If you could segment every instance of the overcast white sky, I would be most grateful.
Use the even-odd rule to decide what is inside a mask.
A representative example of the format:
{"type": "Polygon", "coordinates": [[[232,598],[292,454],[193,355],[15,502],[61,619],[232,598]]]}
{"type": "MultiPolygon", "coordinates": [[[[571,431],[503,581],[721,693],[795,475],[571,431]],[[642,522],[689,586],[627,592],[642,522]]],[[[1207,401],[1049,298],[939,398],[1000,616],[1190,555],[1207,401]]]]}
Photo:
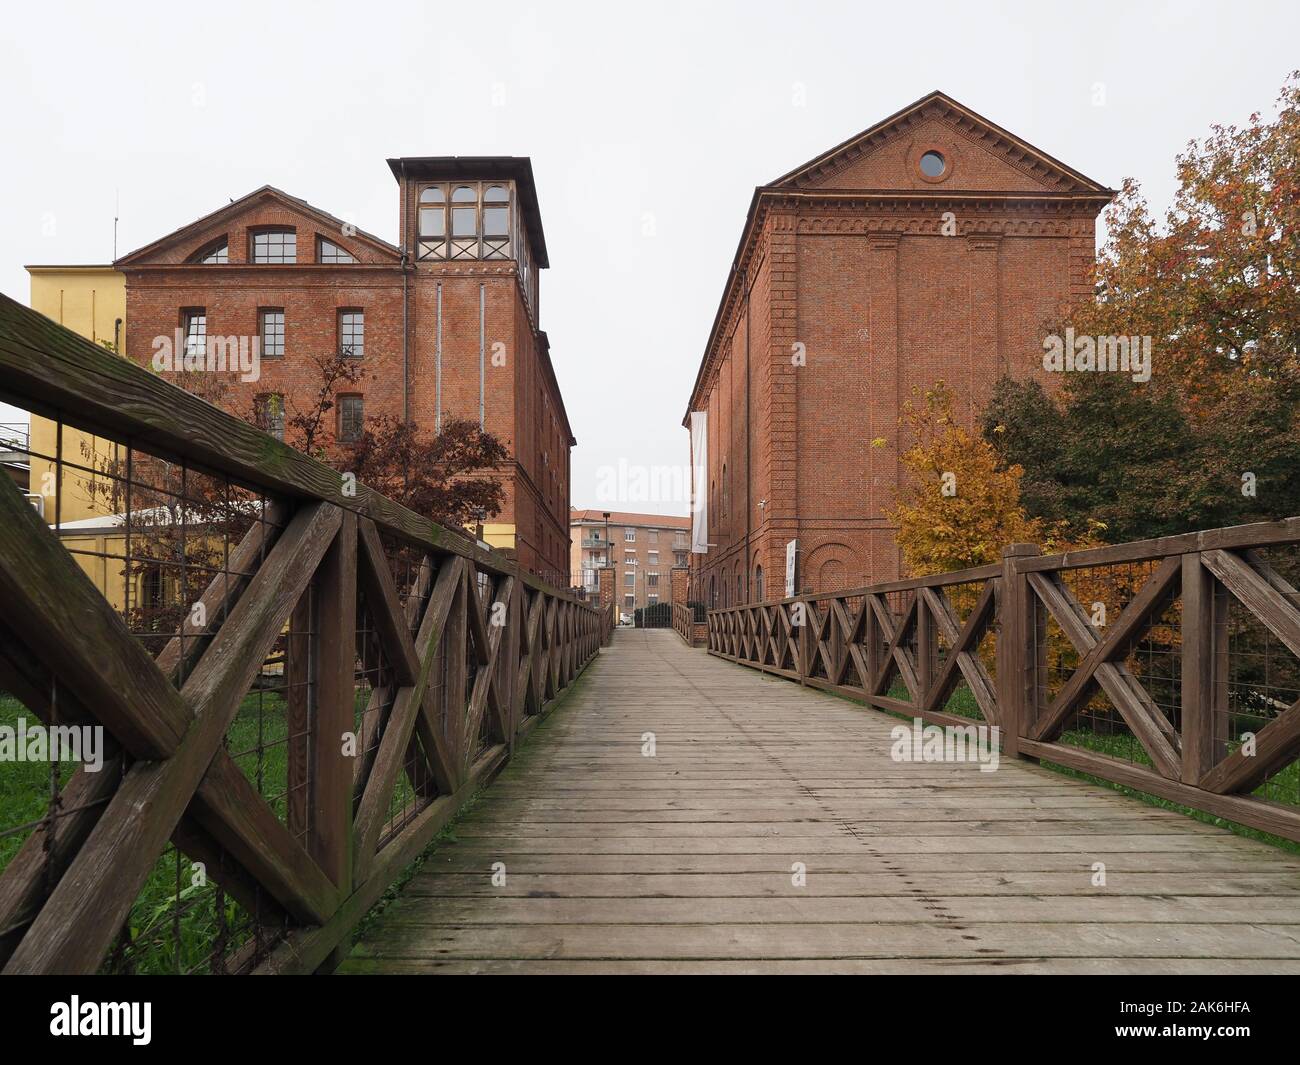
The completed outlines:
{"type": "MultiPolygon", "coordinates": [[[[26,263],[109,262],[115,197],[120,197],[119,253],[134,249],[268,182],[396,243],[397,201],[385,158],[400,155],[507,154],[532,156],[552,266],[542,277],[541,313],[575,436],[572,503],[597,506],[597,474],[601,466],[686,464],[688,439],[680,424],[752,190],[937,88],[1099,181],[1115,186],[1135,175],[1162,209],[1171,194],[1174,153],[1214,122],[1244,122],[1252,110],[1269,111],[1287,72],[1300,64],[1300,6],[1294,2],[901,4],[792,2],[611,4],[438,3],[64,3],[7,5],[0,49],[0,120],[6,152],[0,175],[0,290],[27,303],[26,263]],[[1105,105],[1093,104],[1096,84],[1104,84],[1105,105]]],[[[629,509],[685,514],[683,501],[637,504],[629,509]]]]}

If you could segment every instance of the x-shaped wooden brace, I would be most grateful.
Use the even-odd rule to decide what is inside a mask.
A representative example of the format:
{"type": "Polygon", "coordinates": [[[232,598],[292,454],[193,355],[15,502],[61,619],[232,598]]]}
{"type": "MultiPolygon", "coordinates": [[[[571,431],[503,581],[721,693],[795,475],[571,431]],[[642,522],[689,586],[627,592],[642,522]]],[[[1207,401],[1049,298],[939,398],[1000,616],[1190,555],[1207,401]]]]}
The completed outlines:
{"type": "Polygon", "coordinates": [[[460,782],[456,759],[444,735],[439,708],[431,698],[430,681],[439,666],[438,655],[442,636],[456,595],[464,586],[468,566],[459,556],[445,561],[435,580],[415,641],[411,638],[378,532],[369,518],[358,521],[359,583],[365,592],[374,625],[383,646],[388,650],[399,685],[377,748],[374,753],[354,821],[354,880],[364,881],[374,857],[400,772],[407,761],[413,731],[417,731],[436,785],[445,795],[456,791],[460,782]]]}
{"type": "Polygon", "coordinates": [[[828,676],[832,683],[839,685],[843,683],[851,661],[864,688],[868,681],[863,651],[860,645],[868,608],[865,598],[851,618],[842,600],[836,599],[831,602],[832,616],[840,632],[841,651],[835,661],[833,670],[828,667],[828,676]]]}
{"type": "Polygon", "coordinates": [[[208,644],[179,692],[130,634],[122,620],[13,486],[0,487],[0,596],[25,622],[19,636],[30,654],[58,670],[60,682],[101,722],[134,760],[10,958],[4,972],[87,971],[99,964],[156,860],[193,802],[196,817],[273,898],[301,921],[322,922],[333,910],[339,891],[228,758],[221,744],[244,696],[341,525],[342,511],[325,502],[304,506],[284,530],[208,644]]]}
{"type": "Polygon", "coordinates": [[[1157,614],[1174,594],[1182,567],[1179,558],[1165,559],[1101,640],[1084,611],[1056,574],[1029,573],[1029,583],[1081,657],[1080,665],[1039,720],[1029,730],[1030,739],[1047,741],[1056,737],[1071,712],[1085,699],[1094,683],[1100,686],[1148,754],[1160,775],[1177,780],[1180,770],[1179,739],[1175,730],[1122,660],[1141,638],[1151,617],[1157,614]]]}
{"type": "Polygon", "coordinates": [[[945,594],[941,589],[922,588],[917,591],[942,634],[949,642],[950,650],[922,705],[926,712],[938,711],[945,706],[960,677],[964,678],[986,721],[992,726],[1001,723],[993,682],[976,651],[993,615],[997,580],[989,579],[985,583],[975,605],[964,624],[960,625],[945,594]]]}
{"type": "Polygon", "coordinates": [[[879,594],[868,594],[866,598],[875,614],[879,628],[887,641],[887,652],[875,676],[871,679],[869,693],[873,696],[883,696],[887,689],[895,668],[902,677],[915,703],[922,698],[914,664],[905,646],[907,638],[917,619],[918,601],[915,596],[909,599],[906,610],[899,623],[895,625],[891,612],[879,594]]]}
{"type": "MultiPolygon", "coordinates": [[[[521,651],[515,690],[515,702],[514,713],[517,721],[523,714],[535,714],[541,711],[544,700],[545,669],[544,652],[544,629],[543,620],[547,604],[547,596],[541,591],[533,590],[527,617],[521,631],[521,651]]],[[[527,601],[528,591],[521,588],[517,591],[521,606],[527,601]]]]}
{"type": "MultiPolygon", "coordinates": [[[[1201,553],[1201,563],[1294,654],[1300,657],[1300,593],[1256,553],[1248,553],[1246,559],[1223,549],[1201,553]]],[[[1300,703],[1299,699],[1257,732],[1252,756],[1240,746],[1203,774],[1198,786],[1222,794],[1253,790],[1269,776],[1292,760],[1300,749],[1300,703]]]]}

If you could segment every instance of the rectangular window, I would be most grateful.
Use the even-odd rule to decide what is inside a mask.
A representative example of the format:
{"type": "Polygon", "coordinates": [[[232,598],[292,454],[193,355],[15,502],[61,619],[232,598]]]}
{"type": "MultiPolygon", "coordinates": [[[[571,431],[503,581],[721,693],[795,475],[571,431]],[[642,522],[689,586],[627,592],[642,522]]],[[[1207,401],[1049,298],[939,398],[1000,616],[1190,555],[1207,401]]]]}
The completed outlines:
{"type": "Polygon", "coordinates": [[[634,608],[635,604],[635,598],[634,594],[626,594],[624,597],[624,603],[627,608],[634,608]]]}
{"type": "Polygon", "coordinates": [[[634,587],[635,583],[635,571],[626,571],[624,579],[625,586],[630,587],[634,587]]]}
{"type": "Polygon", "coordinates": [[[656,572],[647,572],[647,587],[658,587],[659,574],[656,572]]]}
{"type": "Polygon", "coordinates": [[[625,565],[629,566],[633,566],[637,565],[637,558],[635,554],[631,552],[625,552],[625,565]]]}
{"type": "Polygon", "coordinates": [[[341,310],[339,314],[339,352],[346,357],[357,358],[364,358],[364,312],[357,310],[341,310]]]}
{"type": "Polygon", "coordinates": [[[279,440],[284,440],[285,411],[283,395],[278,393],[263,393],[255,397],[255,413],[258,427],[279,440]]]}
{"type": "Polygon", "coordinates": [[[625,541],[631,543],[636,541],[636,532],[635,528],[625,528],[624,533],[624,537],[625,541]]]}
{"type": "Polygon", "coordinates": [[[656,550],[652,550],[648,552],[648,563],[652,565],[657,565],[659,561],[659,552],[656,550]]]}
{"type": "Polygon", "coordinates": [[[252,233],[252,262],[260,264],[285,263],[296,263],[296,233],[291,230],[271,230],[252,233]]]}
{"type": "Polygon", "coordinates": [[[265,358],[280,358],[284,356],[285,319],[283,309],[261,309],[259,313],[259,330],[261,345],[261,356],[265,358]]]}
{"type": "Polygon", "coordinates": [[[654,544],[658,543],[658,530],[651,529],[647,531],[648,542],[654,544]]]}
{"type": "Polygon", "coordinates": [[[363,429],[364,414],[363,397],[359,395],[341,395],[339,399],[339,413],[338,440],[342,442],[354,442],[360,439],[363,429]]]}
{"type": "Polygon", "coordinates": [[[659,600],[659,595],[655,593],[651,593],[647,595],[647,600],[649,605],[657,604],[659,600]]]}
{"type": "Polygon", "coordinates": [[[187,356],[206,356],[206,312],[204,308],[187,308],[182,311],[185,349],[183,353],[187,356]]]}

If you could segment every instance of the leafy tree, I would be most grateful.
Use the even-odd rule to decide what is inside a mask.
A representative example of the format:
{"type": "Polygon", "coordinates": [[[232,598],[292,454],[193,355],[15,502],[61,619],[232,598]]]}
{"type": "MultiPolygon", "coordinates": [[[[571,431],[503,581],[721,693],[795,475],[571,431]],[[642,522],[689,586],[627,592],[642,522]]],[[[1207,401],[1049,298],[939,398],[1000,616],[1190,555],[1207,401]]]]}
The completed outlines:
{"type": "Polygon", "coordinates": [[[1049,396],[1037,381],[999,380],[982,416],[983,437],[995,448],[999,462],[1022,469],[1021,499],[1028,514],[1051,525],[1119,542],[1231,523],[1238,491],[1231,491],[1230,455],[1225,451],[1215,451],[1210,435],[1197,436],[1192,422],[1167,391],[1145,389],[1110,373],[1069,380],[1059,395],[1049,396]]]}
{"type": "Polygon", "coordinates": [[[317,387],[300,406],[292,396],[286,400],[287,410],[256,403],[247,418],[265,430],[273,420],[283,420],[286,441],[342,471],[352,472],[358,481],[421,514],[451,528],[463,527],[499,513],[504,501],[504,487],[495,472],[510,460],[510,450],[499,438],[470,419],[444,418],[440,432],[430,433],[388,415],[368,417],[356,441],[338,440],[336,419],[329,415],[336,408],[340,394],[363,382],[367,376],[360,363],[345,353],[316,358],[317,387]]]}
{"type": "Polygon", "coordinates": [[[343,467],[355,473],[358,480],[396,501],[451,528],[466,526],[500,512],[504,494],[502,483],[488,472],[502,466],[511,458],[508,448],[493,434],[481,428],[473,419],[445,418],[438,434],[420,432],[411,424],[389,416],[380,416],[369,421],[356,444],[338,446],[343,467]]]}
{"type": "Polygon", "coordinates": [[[1021,467],[1003,463],[993,445],[961,425],[952,412],[952,394],[942,381],[907,403],[901,421],[913,443],[900,457],[907,476],[898,489],[894,507],[887,514],[898,526],[897,539],[908,570],[914,574],[929,574],[983,565],[1000,559],[1003,547],[1009,543],[1055,541],[1055,531],[1041,519],[1028,517],[1020,499],[1021,467]]]}
{"type": "MultiPolygon", "coordinates": [[[[95,508],[113,516],[129,514],[130,558],[123,561],[127,590],[123,606],[126,620],[153,654],[174,634],[215,573],[222,570],[229,552],[257,518],[259,504],[256,495],[184,465],[133,450],[129,464],[124,446],[112,445],[100,452],[93,437],[81,444],[83,473],[75,479],[95,508]]],[[[437,435],[385,415],[367,420],[357,441],[338,441],[332,412],[340,393],[364,380],[365,373],[357,360],[337,355],[317,358],[318,385],[301,407],[280,408],[256,401],[244,417],[265,430],[282,423],[289,442],[411,509],[455,530],[499,513],[505,492],[496,471],[510,460],[510,451],[496,436],[467,419],[448,418],[437,435]]],[[[233,409],[227,377],[220,373],[189,373],[164,375],[213,405],[233,409]]],[[[399,586],[414,569],[414,555],[391,544],[390,557],[399,586]]]]}
{"type": "Polygon", "coordinates": [[[1060,390],[1050,395],[1037,385],[1003,380],[983,414],[982,431],[1004,464],[1023,467],[1022,496],[1029,515],[1081,533],[1097,521],[1106,540],[1119,541],[1300,514],[1300,144],[1300,73],[1283,85],[1276,118],[1269,123],[1255,113],[1244,127],[1218,126],[1176,158],[1179,188],[1162,223],[1153,218],[1136,182],[1128,180],[1107,214],[1108,240],[1097,260],[1098,298],[1070,312],[1054,331],[1072,326],[1076,335],[1152,337],[1151,380],[1141,384],[1125,373],[1066,373],[1060,390]]]}

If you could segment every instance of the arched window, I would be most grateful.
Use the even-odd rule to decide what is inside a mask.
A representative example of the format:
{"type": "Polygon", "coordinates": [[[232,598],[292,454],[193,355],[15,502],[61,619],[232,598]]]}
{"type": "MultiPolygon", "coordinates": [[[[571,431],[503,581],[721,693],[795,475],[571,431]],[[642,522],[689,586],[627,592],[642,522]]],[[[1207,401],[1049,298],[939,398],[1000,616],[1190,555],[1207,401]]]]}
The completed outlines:
{"type": "Polygon", "coordinates": [[[482,215],[483,259],[510,259],[510,211],[508,190],[503,185],[491,185],[484,190],[482,215]]]}
{"type": "Polygon", "coordinates": [[[744,605],[745,601],[745,597],[743,591],[743,574],[739,569],[736,574],[736,601],[737,605],[744,605]]]}
{"type": "Polygon", "coordinates": [[[755,602],[761,603],[764,602],[764,583],[763,570],[761,565],[757,565],[755,568],[754,582],[755,586],[755,602]]]}
{"type": "Polygon", "coordinates": [[[355,263],[356,259],[350,252],[334,242],[322,236],[317,236],[317,262],[322,263],[335,263],[340,264],[355,263]]]}
{"type": "Polygon", "coordinates": [[[228,240],[225,235],[220,238],[206,245],[189,259],[190,263],[213,264],[225,264],[229,263],[228,240]]]}
{"type": "Polygon", "coordinates": [[[729,512],[729,483],[727,475],[727,466],[725,461],[722,467],[722,479],[723,485],[722,489],[721,510],[723,516],[727,516],[729,512]]]}
{"type": "Polygon", "coordinates": [[[160,610],[165,604],[165,581],[162,569],[159,565],[149,564],[143,569],[140,579],[140,601],[139,606],[146,610],[160,610]]]}
{"type": "Polygon", "coordinates": [[[451,197],[451,246],[450,255],[452,259],[478,258],[478,195],[474,186],[462,185],[455,188],[451,197]]]}
{"type": "Polygon", "coordinates": [[[446,257],[446,213],[445,194],[441,186],[429,186],[422,190],[419,197],[418,222],[418,257],[422,259],[446,257]]]}

